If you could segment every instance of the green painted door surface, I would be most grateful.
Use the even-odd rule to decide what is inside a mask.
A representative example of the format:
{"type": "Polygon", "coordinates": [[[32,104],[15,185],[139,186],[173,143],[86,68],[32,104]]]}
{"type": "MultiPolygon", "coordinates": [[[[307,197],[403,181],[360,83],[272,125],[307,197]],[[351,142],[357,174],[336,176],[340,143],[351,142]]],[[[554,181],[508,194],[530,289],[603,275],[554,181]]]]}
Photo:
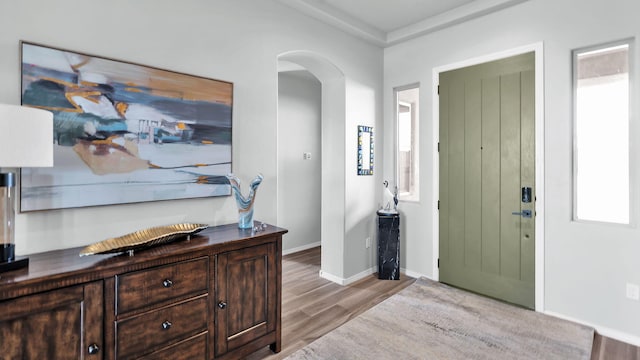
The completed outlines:
{"type": "Polygon", "coordinates": [[[439,143],[440,170],[439,187],[439,247],[440,281],[478,293],[531,308],[535,307],[535,243],[534,224],[535,220],[534,97],[534,53],[529,53],[492,62],[446,72],[440,74],[439,103],[439,143]],[[531,202],[523,202],[522,188],[531,188],[531,202]],[[526,210],[531,211],[531,218],[512,214],[521,213],[526,210]]]}

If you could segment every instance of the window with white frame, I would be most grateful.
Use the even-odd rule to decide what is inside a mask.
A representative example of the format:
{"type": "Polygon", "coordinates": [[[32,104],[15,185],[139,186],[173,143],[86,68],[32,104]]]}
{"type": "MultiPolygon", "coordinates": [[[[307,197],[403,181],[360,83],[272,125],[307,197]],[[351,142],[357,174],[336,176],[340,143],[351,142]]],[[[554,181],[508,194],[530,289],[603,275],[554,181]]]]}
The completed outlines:
{"type": "Polygon", "coordinates": [[[630,40],[573,51],[574,79],[574,220],[581,220],[625,224],[630,224],[630,161],[629,157],[630,119],[630,40]]]}
{"type": "Polygon", "coordinates": [[[412,85],[394,90],[395,97],[396,121],[396,174],[399,200],[406,201],[419,201],[419,89],[418,85],[412,85]]]}

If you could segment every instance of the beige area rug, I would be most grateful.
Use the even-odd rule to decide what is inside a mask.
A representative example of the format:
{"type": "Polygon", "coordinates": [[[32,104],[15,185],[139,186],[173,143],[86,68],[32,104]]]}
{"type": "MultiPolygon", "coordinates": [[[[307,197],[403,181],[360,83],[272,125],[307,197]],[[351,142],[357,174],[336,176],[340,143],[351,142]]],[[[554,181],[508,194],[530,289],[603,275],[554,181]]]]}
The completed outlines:
{"type": "Polygon", "coordinates": [[[444,285],[421,277],[413,284],[364,313],[291,355],[287,359],[492,359],[590,359],[594,332],[591,328],[507,304],[444,285]]]}

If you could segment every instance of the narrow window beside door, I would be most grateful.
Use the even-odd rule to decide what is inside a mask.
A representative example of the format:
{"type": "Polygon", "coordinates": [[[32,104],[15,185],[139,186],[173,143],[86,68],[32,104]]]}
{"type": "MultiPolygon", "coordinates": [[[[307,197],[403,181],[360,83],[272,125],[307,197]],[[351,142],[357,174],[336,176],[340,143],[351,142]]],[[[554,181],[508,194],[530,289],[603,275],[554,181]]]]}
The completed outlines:
{"type": "Polygon", "coordinates": [[[418,137],[419,114],[418,110],[419,104],[419,89],[416,85],[395,90],[397,137],[396,144],[396,165],[398,193],[399,200],[408,201],[419,201],[419,167],[418,162],[419,158],[418,137]]]}
{"type": "Polygon", "coordinates": [[[626,224],[630,223],[629,118],[629,54],[630,42],[626,41],[582,50],[573,51],[574,78],[574,219],[592,221],[626,224]]]}

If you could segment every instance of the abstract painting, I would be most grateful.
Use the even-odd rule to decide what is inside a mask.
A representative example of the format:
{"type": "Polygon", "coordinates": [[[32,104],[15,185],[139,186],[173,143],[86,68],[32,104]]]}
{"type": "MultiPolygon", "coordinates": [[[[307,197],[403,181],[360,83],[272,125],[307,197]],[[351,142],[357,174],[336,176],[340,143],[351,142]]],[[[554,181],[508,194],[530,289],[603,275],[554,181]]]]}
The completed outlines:
{"type": "MultiPolygon", "coordinates": [[[[231,195],[226,175],[231,173],[233,83],[216,80],[29,43],[22,41],[22,105],[50,110],[54,115],[54,166],[50,168],[25,168],[21,170],[20,210],[24,212],[41,210],[231,195]]],[[[18,134],[28,141],[28,134],[18,134]]]]}

